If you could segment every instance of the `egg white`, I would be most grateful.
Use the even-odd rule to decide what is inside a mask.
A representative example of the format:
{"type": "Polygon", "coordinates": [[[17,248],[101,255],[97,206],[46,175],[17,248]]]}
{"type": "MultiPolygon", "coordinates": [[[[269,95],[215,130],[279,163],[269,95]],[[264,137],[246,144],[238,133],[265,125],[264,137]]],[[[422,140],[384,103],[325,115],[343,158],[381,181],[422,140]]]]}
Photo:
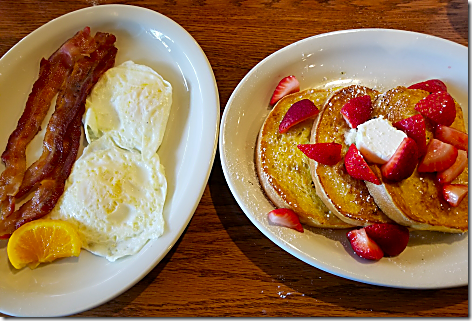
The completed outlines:
{"type": "Polygon", "coordinates": [[[158,155],[154,154],[149,161],[143,160],[140,153],[123,149],[117,146],[107,134],[85,147],[83,154],[75,163],[72,173],[67,181],[65,191],[59,200],[57,205],[49,215],[51,219],[59,219],[68,221],[75,225],[82,240],[82,247],[95,254],[106,257],[111,262],[121,257],[137,253],[149,240],[157,238],[163,234],[165,225],[162,213],[167,190],[167,185],[164,168],[160,162],[158,155]]]}
{"type": "Polygon", "coordinates": [[[120,65],[109,69],[100,79],[94,87],[86,102],[86,112],[84,118],[84,125],[87,141],[90,143],[107,132],[118,146],[130,150],[136,149],[141,152],[145,160],[153,157],[162,142],[172,103],[172,86],[150,67],[136,64],[130,60],[120,65]]]}

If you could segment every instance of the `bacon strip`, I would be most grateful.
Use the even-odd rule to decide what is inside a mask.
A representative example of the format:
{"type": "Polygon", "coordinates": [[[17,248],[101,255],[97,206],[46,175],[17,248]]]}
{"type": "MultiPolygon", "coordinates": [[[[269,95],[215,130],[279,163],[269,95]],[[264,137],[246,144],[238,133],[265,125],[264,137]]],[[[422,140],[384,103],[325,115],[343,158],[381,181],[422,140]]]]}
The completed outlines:
{"type": "Polygon", "coordinates": [[[90,35],[90,28],[86,27],[64,43],[57,51],[50,56],[48,60],[44,59],[41,60],[39,77],[34,84],[31,92],[28,98],[25,109],[15,129],[10,136],[6,148],[1,157],[5,165],[5,169],[0,176],[0,205],[3,215],[12,205],[13,198],[7,196],[14,196],[21,184],[26,166],[26,147],[38,132],[43,121],[49,109],[51,101],[58,92],[61,86],[78,58],[85,54],[89,54],[97,48],[94,40],[90,35]]]}
{"type": "Polygon", "coordinates": [[[52,171],[56,164],[60,156],[65,132],[81,105],[90,93],[93,86],[98,80],[98,79],[109,67],[113,65],[117,50],[113,45],[116,40],[115,36],[110,34],[99,33],[95,36],[97,43],[101,43],[100,47],[89,56],[79,60],[75,65],[72,72],[66,80],[56,103],[56,108],[48,124],[43,143],[43,152],[40,158],[29,167],[26,171],[21,185],[15,197],[20,198],[29,192],[32,188],[52,171]]]}
{"type": "Polygon", "coordinates": [[[13,233],[15,229],[32,220],[37,219],[47,214],[53,209],[64,190],[65,182],[69,175],[76,158],[80,144],[82,111],[77,114],[69,128],[63,143],[63,152],[57,165],[49,177],[43,180],[32,198],[26,202],[16,211],[0,222],[0,235],[7,235],[13,233]]]}
{"type": "MultiPolygon", "coordinates": [[[[96,48],[87,56],[83,55],[84,51],[73,44],[69,43],[64,44],[57,52],[68,52],[63,55],[64,61],[74,61],[73,67],[62,83],[56,103],[56,109],[49,122],[43,143],[43,155],[25,173],[26,156],[25,158],[26,144],[23,149],[17,149],[13,152],[17,145],[12,145],[11,150],[7,149],[4,153],[11,154],[16,157],[6,157],[10,162],[9,171],[6,176],[16,174],[23,183],[15,190],[11,188],[18,178],[10,179],[5,185],[0,179],[0,197],[3,197],[3,201],[0,205],[1,214],[0,221],[0,237],[10,234],[21,225],[32,220],[37,219],[49,213],[54,207],[64,190],[65,182],[69,175],[76,158],[81,135],[81,121],[85,108],[85,101],[92,88],[101,76],[114,65],[117,49],[114,45],[116,39],[114,35],[103,33],[97,33],[94,38],[93,45],[88,48],[96,48]],[[38,185],[39,185],[32,198],[15,211],[15,200],[27,194],[38,185]],[[75,55],[80,52],[80,57],[75,55]],[[4,192],[8,189],[9,193],[4,192]]],[[[17,129],[19,133],[10,135],[9,143],[16,140],[18,144],[18,137],[32,132],[30,127],[20,126],[20,121],[17,129]]],[[[39,116],[34,118],[36,105],[32,103],[25,110],[21,118],[29,122],[28,116],[38,120],[39,116]]],[[[33,133],[36,134],[39,130],[39,124],[33,133]]],[[[89,29],[85,28],[85,34],[89,35],[89,29]]],[[[48,78],[44,78],[41,82],[46,82],[48,78]]],[[[47,83],[42,86],[48,88],[47,83]]]]}

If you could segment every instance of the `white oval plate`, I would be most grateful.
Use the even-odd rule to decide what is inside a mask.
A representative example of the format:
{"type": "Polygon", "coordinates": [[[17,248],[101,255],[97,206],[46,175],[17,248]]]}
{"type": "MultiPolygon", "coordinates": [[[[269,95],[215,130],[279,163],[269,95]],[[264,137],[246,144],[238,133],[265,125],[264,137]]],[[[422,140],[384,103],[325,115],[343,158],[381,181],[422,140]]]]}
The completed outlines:
{"type": "Polygon", "coordinates": [[[117,37],[117,64],[130,60],[150,66],[173,85],[173,103],[164,139],[158,153],[165,168],[168,182],[168,192],[163,214],[167,225],[163,236],[147,244],[138,254],[121,259],[113,263],[83,250],[78,258],[65,259],[41,266],[33,271],[28,268],[17,271],[8,263],[6,241],[0,241],[0,312],[17,316],[53,316],[68,315],[92,308],[109,300],[131,287],[152,270],[173,246],[188,224],[200,200],[207,182],[216,152],[220,115],[218,91],[212,69],[203,51],[197,43],[185,30],[172,20],[156,12],[144,8],[121,5],[105,5],[87,8],[64,15],[44,25],[23,39],[0,59],[0,113],[0,150],[4,150],[7,140],[23,110],[26,99],[38,74],[40,58],[47,57],[67,39],[86,26],[90,26],[93,34],[98,31],[114,33],[117,37]]]}
{"type": "Polygon", "coordinates": [[[301,40],[274,53],[255,66],[236,87],[225,108],[221,122],[219,148],[224,175],[233,194],[243,211],[259,230],[281,248],[305,262],[320,269],[345,278],[370,284],[402,288],[431,288],[454,287],[468,284],[468,234],[457,235],[427,232],[412,232],[408,248],[400,255],[393,258],[386,258],[374,263],[357,257],[350,247],[344,231],[312,229],[299,233],[291,229],[268,225],[267,214],[273,208],[261,190],[254,166],[254,152],[257,134],[269,111],[268,102],[279,80],[293,73],[300,81],[301,89],[357,83],[384,91],[398,85],[406,85],[430,78],[440,78],[447,84],[449,91],[463,107],[466,120],[468,117],[468,48],[449,41],[422,34],[394,30],[372,29],[361,29],[328,33],[301,40]]]}

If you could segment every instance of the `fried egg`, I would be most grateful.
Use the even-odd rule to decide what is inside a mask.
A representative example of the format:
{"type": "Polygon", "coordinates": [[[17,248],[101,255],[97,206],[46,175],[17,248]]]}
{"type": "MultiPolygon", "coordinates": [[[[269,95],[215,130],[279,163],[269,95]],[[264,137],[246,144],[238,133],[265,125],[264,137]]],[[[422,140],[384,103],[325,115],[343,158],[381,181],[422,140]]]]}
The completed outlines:
{"type": "Polygon", "coordinates": [[[111,262],[121,257],[137,253],[149,240],[157,238],[163,234],[165,225],[162,213],[166,195],[167,187],[164,168],[160,162],[157,152],[148,160],[144,160],[138,152],[125,150],[117,146],[108,135],[104,135],[85,148],[83,154],[76,162],[66,184],[65,191],[49,216],[53,219],[65,220],[75,225],[82,240],[82,247],[95,254],[106,257],[111,262]]]}
{"type": "Polygon", "coordinates": [[[86,113],[83,120],[86,139],[89,144],[75,163],[65,186],[65,191],[48,217],[68,221],[75,225],[82,241],[83,248],[112,262],[122,257],[135,254],[141,250],[148,241],[159,237],[164,233],[165,225],[163,211],[167,190],[167,184],[164,168],[160,161],[157,151],[162,141],[169,116],[172,99],[172,86],[151,68],[128,61],[116,67],[109,69],[96,84],[86,102],[86,113]]]}
{"type": "Polygon", "coordinates": [[[150,67],[137,64],[131,61],[127,61],[120,65],[110,69],[103,75],[94,87],[86,102],[86,110],[84,118],[84,125],[86,137],[89,144],[107,132],[119,147],[130,150],[135,149],[141,152],[145,160],[153,157],[162,142],[172,103],[172,86],[150,67]]]}

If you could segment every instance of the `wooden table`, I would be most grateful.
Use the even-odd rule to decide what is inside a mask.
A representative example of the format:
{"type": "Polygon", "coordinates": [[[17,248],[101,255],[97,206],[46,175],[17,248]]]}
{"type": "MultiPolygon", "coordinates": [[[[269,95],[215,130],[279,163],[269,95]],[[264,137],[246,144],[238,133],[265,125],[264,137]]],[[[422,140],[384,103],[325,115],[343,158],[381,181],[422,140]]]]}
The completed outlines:
{"type": "MultiPolygon", "coordinates": [[[[295,258],[272,243],[247,218],[234,199],[223,176],[220,160],[217,156],[202,199],[187,229],[169,253],[147,276],[126,292],[105,304],[81,313],[76,316],[139,316],[160,317],[223,316],[244,317],[267,316],[272,317],[345,316],[368,317],[394,317],[414,316],[449,317],[468,316],[468,287],[437,290],[407,290],[378,287],[346,280],[319,270],[295,258]]],[[[213,68],[219,88],[222,113],[233,90],[248,71],[266,56],[291,43],[310,36],[338,30],[357,28],[388,28],[414,31],[441,37],[468,46],[468,5],[465,1],[419,0],[415,1],[345,0],[154,0],[128,1],[81,0],[1,0],[0,5],[0,56],[32,31],[56,17],[88,6],[115,3],[124,3],[146,7],[162,13],[177,22],[195,38],[205,52],[213,68]]]]}

